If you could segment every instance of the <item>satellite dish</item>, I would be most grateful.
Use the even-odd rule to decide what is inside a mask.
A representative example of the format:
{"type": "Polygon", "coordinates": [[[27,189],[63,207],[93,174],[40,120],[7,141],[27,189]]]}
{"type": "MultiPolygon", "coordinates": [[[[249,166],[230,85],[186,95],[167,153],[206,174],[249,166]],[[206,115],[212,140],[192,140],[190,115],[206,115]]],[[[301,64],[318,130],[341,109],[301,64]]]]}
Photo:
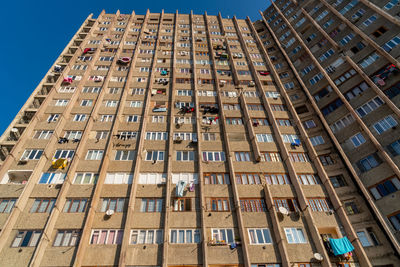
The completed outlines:
{"type": "Polygon", "coordinates": [[[278,209],[280,213],[282,213],[284,215],[288,215],[289,214],[288,210],[284,207],[279,207],[279,209],[278,209]]]}
{"type": "Polygon", "coordinates": [[[114,214],[114,211],[109,209],[109,210],[106,211],[106,215],[109,216],[110,216],[114,214]]]}
{"type": "Polygon", "coordinates": [[[319,253],[314,253],[314,258],[319,261],[322,261],[323,260],[323,256],[319,253]]]}

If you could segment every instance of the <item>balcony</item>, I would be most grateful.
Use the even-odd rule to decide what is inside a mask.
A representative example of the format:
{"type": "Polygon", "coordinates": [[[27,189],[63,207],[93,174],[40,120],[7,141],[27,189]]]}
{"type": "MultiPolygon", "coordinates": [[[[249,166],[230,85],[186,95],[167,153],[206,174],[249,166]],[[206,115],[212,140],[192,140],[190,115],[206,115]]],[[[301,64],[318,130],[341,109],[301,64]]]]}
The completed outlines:
{"type": "Polygon", "coordinates": [[[17,185],[26,184],[33,172],[32,170],[11,170],[7,172],[3,178],[0,183],[3,184],[15,184],[17,185]]]}

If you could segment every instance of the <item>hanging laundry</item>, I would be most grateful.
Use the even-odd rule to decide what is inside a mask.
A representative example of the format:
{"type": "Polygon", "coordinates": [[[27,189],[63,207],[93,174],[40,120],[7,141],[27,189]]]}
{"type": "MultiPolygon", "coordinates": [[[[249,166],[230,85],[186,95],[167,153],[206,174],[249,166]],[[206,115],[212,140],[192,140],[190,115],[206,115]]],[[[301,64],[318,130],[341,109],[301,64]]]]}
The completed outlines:
{"type": "Polygon", "coordinates": [[[55,65],[54,67],[54,71],[57,72],[61,72],[62,71],[62,67],[59,65],[55,65]]]}
{"type": "Polygon", "coordinates": [[[331,247],[335,256],[342,255],[346,253],[350,252],[354,250],[354,248],[350,241],[349,241],[347,237],[342,237],[344,238],[336,239],[330,238],[329,241],[331,247]]]}
{"type": "Polygon", "coordinates": [[[165,70],[162,70],[161,73],[162,76],[164,76],[168,74],[169,73],[165,70]]]}
{"type": "Polygon", "coordinates": [[[74,81],[73,80],[71,77],[66,77],[63,79],[63,83],[70,84],[74,81]]]}
{"type": "Polygon", "coordinates": [[[176,196],[179,197],[183,197],[185,186],[186,188],[187,182],[185,181],[179,180],[181,181],[178,181],[176,188],[176,196]]]}
{"type": "Polygon", "coordinates": [[[191,182],[189,186],[189,190],[190,192],[194,192],[195,188],[195,186],[193,182],[191,182]]]}

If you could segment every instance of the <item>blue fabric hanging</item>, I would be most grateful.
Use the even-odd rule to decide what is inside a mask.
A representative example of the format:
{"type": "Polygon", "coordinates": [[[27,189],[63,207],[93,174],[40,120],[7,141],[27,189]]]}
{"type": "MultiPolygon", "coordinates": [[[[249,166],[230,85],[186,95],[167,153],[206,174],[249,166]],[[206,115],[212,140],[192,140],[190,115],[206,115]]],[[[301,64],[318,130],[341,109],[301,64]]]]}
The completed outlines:
{"type": "Polygon", "coordinates": [[[349,241],[347,237],[342,237],[344,238],[336,239],[330,238],[329,241],[330,244],[332,249],[335,256],[341,255],[352,251],[354,250],[354,248],[350,241],[349,241]]]}
{"type": "Polygon", "coordinates": [[[183,197],[184,190],[187,184],[187,182],[185,181],[180,180],[177,184],[176,191],[176,196],[181,197],[183,197]]]}

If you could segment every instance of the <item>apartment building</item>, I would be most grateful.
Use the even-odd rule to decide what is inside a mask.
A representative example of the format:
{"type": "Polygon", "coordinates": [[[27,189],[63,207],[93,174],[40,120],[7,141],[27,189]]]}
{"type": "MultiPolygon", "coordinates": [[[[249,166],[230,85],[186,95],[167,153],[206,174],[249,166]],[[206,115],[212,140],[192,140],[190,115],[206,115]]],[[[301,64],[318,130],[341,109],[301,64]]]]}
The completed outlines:
{"type": "MultiPolygon", "coordinates": [[[[308,98],[310,87],[305,86],[269,22],[268,15],[253,23],[250,19],[223,19],[221,15],[165,13],[127,14],[108,14],[103,11],[95,20],[90,14],[0,139],[1,151],[0,186],[0,263],[5,266],[209,266],[213,267],[348,266],[396,266],[400,264],[398,243],[377,202],[372,200],[363,182],[364,175],[376,180],[377,174],[359,173],[351,166],[348,152],[341,147],[314,100],[308,98]],[[331,240],[347,240],[352,249],[337,255],[331,245],[331,240]]],[[[390,164],[381,160],[382,171],[397,187],[396,176],[389,174],[390,164]]]]}
{"type": "Polygon", "coordinates": [[[399,1],[368,1],[364,0],[342,1],[323,1],[275,1],[263,14],[262,24],[267,28],[279,50],[275,51],[276,46],[267,45],[266,49],[283,56],[290,76],[298,81],[308,101],[307,107],[315,110],[325,129],[355,180],[386,232],[399,240],[400,236],[400,208],[396,201],[399,196],[399,141],[400,134],[398,126],[400,112],[399,108],[400,78],[399,71],[400,39],[400,8],[399,1]]]}

